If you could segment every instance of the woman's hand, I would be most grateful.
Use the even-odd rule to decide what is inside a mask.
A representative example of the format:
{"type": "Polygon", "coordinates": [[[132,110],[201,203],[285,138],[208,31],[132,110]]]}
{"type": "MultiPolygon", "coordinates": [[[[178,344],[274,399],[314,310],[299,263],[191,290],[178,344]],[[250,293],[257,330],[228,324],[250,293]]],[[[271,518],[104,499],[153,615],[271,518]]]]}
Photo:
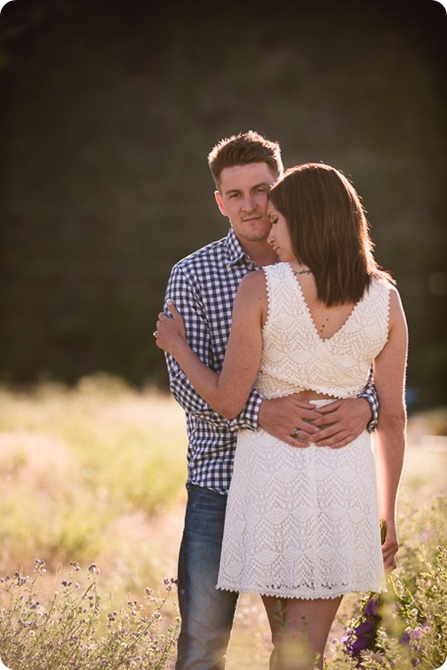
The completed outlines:
{"type": "Polygon", "coordinates": [[[171,316],[166,315],[164,312],[159,313],[154,336],[158,347],[171,355],[175,356],[175,349],[178,344],[186,340],[186,331],[183,318],[182,317],[171,300],[167,300],[167,308],[171,316]]]}
{"type": "Polygon", "coordinates": [[[391,571],[395,569],[397,565],[395,556],[399,548],[397,537],[397,532],[395,520],[386,520],[386,532],[385,539],[382,545],[382,552],[385,571],[391,571]]]}

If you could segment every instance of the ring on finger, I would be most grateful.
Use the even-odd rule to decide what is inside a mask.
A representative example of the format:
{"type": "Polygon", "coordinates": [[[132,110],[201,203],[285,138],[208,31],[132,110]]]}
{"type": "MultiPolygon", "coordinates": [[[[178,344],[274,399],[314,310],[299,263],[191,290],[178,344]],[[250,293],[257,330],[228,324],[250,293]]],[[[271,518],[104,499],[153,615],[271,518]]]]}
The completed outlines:
{"type": "Polygon", "coordinates": [[[299,435],[300,431],[300,429],[299,428],[295,428],[291,435],[294,439],[297,439],[299,435]]]}

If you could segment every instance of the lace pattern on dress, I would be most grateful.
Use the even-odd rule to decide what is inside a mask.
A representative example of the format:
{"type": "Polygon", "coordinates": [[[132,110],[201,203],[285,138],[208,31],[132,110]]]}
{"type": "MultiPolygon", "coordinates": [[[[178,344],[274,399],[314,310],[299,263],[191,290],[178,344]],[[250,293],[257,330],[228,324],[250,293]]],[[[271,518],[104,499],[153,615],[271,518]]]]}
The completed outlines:
{"type": "Polygon", "coordinates": [[[355,305],[347,320],[333,336],[324,340],[319,336],[300,287],[288,262],[265,267],[269,307],[267,320],[263,328],[264,348],[257,380],[257,387],[264,396],[270,398],[309,389],[339,398],[355,397],[364,388],[371,363],[386,343],[388,335],[390,283],[374,278],[363,298],[355,305]],[[365,339],[365,323],[368,323],[368,337],[365,339]]]}
{"type": "MultiPolygon", "coordinates": [[[[311,445],[305,449],[294,448],[259,429],[239,431],[233,475],[228,498],[218,588],[288,598],[333,598],[351,591],[378,591],[386,589],[381,548],[375,465],[371,437],[366,430],[353,442],[340,450],[311,445]]],[[[341,398],[354,396],[363,388],[371,363],[386,343],[388,335],[390,284],[374,278],[369,289],[353,310],[342,328],[325,341],[320,338],[290,266],[284,262],[265,268],[269,306],[267,319],[263,329],[263,353],[256,386],[265,397],[277,397],[305,389],[311,389],[341,398]]],[[[319,400],[314,403],[320,405],[331,401],[319,400]]]]}

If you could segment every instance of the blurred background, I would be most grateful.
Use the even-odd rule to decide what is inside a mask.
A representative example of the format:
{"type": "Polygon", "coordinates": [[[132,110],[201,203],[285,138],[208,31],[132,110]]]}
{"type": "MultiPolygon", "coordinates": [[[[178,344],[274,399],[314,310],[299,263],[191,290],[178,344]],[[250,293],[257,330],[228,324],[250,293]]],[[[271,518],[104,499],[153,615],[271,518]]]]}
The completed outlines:
{"type": "MultiPolygon", "coordinates": [[[[130,600],[175,574],[184,512],[187,440],[183,412],[168,391],[164,358],[152,336],[172,264],[198,247],[227,234],[228,224],[216,207],[206,156],[220,138],[252,128],[281,144],[285,166],[308,161],[329,162],[351,178],[367,210],[379,263],[396,277],[409,323],[410,353],[408,374],[409,440],[399,502],[400,545],[399,572],[412,596],[408,611],[417,612],[424,629],[422,658],[435,660],[445,649],[445,619],[441,615],[446,571],[437,554],[445,545],[447,429],[447,125],[446,121],[447,13],[437,0],[266,0],[213,3],[200,0],[11,0],[0,10],[0,574],[31,573],[35,557],[45,561],[48,569],[44,590],[49,603],[60,586],[60,566],[76,559],[86,568],[93,560],[101,569],[104,620],[130,600]]],[[[231,670],[267,665],[272,645],[261,605],[249,597],[240,601],[228,660],[231,670]]],[[[344,635],[346,622],[359,611],[356,599],[345,601],[333,628],[332,645],[344,635]]],[[[15,640],[24,668],[32,667],[21,641],[33,655],[36,644],[20,621],[23,636],[15,640]]],[[[168,608],[168,622],[177,612],[173,602],[168,608]]]]}
{"type": "Polygon", "coordinates": [[[260,2],[148,2],[101,0],[14,0],[5,5],[0,16],[0,383],[19,387],[48,379],[73,385],[84,376],[103,372],[117,375],[136,387],[152,384],[167,387],[164,358],[153,342],[152,334],[172,264],[198,247],[227,234],[227,221],[217,212],[206,157],[213,145],[224,136],[253,128],[281,144],[285,166],[307,161],[329,162],[350,177],[361,195],[368,214],[379,263],[396,277],[410,327],[408,398],[410,411],[447,404],[447,367],[446,92],[446,10],[435,0],[396,0],[260,2]]]}

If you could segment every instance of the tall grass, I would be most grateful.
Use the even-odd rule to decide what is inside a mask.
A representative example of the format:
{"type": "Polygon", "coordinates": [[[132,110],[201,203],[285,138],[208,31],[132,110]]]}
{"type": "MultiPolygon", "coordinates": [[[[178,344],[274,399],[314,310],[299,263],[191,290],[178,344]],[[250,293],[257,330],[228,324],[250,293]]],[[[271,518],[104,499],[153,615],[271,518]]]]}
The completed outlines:
{"type": "Polygon", "coordinates": [[[103,376],[83,380],[74,390],[47,384],[26,393],[9,393],[4,389],[0,394],[0,480],[2,489],[0,527],[0,566],[28,563],[37,555],[50,567],[72,560],[92,561],[116,539],[120,519],[129,520],[129,525],[168,510],[182,499],[186,474],[186,437],[182,412],[173,399],[151,390],[141,393],[129,388],[119,380],[103,376]]]}
{"type": "MultiPolygon", "coordinates": [[[[138,392],[117,379],[101,375],[82,380],[75,389],[46,384],[22,392],[0,391],[0,659],[14,670],[76,670],[172,668],[178,620],[177,606],[172,591],[185,496],[186,462],[186,437],[183,413],[172,398],[153,389],[138,392]]],[[[363,658],[350,658],[343,640],[362,615],[359,595],[345,597],[331,632],[327,653],[330,670],[362,668],[404,670],[432,670],[439,667],[447,655],[446,464],[447,411],[438,410],[410,419],[410,438],[399,502],[400,542],[398,584],[407,598],[404,608],[395,598],[383,603],[375,648],[363,652],[363,658]]],[[[258,670],[267,666],[271,648],[267,622],[258,598],[242,595],[228,655],[228,670],[258,670]]]]}
{"type": "Polygon", "coordinates": [[[78,573],[81,569],[79,564],[72,562],[71,571],[59,582],[59,587],[45,604],[41,602],[38,591],[39,581],[46,573],[45,563],[36,559],[34,575],[30,577],[16,572],[14,576],[1,579],[1,596],[8,606],[0,608],[0,654],[12,670],[119,670],[126,668],[150,668],[154,670],[163,670],[175,643],[179,618],[166,627],[162,618],[162,610],[168,596],[154,596],[152,590],[146,588],[143,601],[129,600],[118,610],[109,610],[105,619],[97,578],[99,571],[96,565],[92,564],[88,567],[87,582],[83,587],[78,573]]]}

